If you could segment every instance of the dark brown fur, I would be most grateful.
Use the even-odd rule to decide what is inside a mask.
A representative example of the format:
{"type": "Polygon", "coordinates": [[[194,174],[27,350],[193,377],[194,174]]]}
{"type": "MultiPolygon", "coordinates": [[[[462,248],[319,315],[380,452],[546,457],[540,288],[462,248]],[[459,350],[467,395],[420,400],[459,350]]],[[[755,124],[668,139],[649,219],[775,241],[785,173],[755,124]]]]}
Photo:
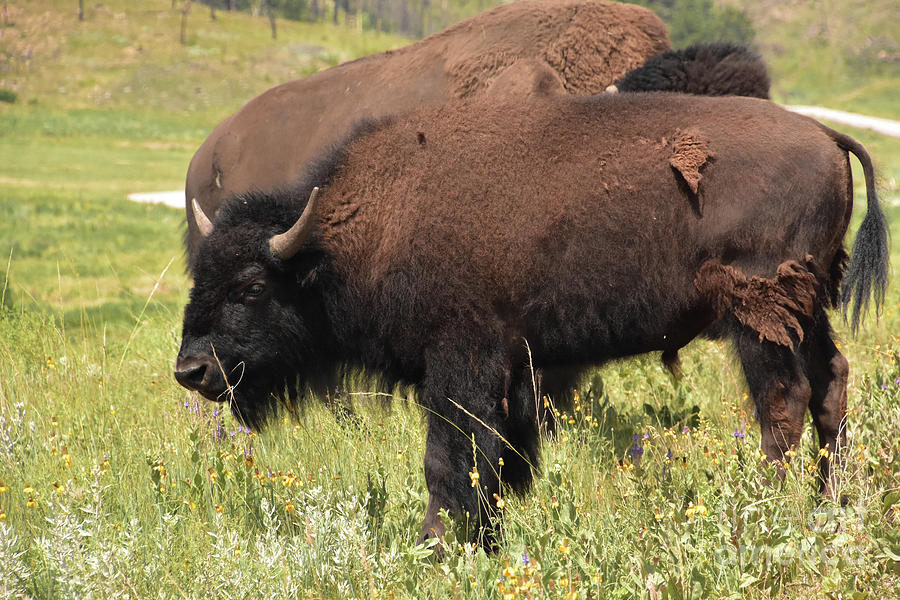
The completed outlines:
{"type": "MultiPolygon", "coordinates": [[[[872,164],[849,140],[807,118],[756,99],[629,94],[582,98],[559,96],[518,102],[474,99],[373,124],[313,168],[293,190],[237,197],[223,207],[208,238],[199,246],[190,303],[186,308],[177,379],[212,399],[233,395],[235,415],[258,428],[278,408],[275,399],[286,386],[292,401],[346,363],[413,385],[428,415],[425,475],[430,497],[422,535],[441,534],[440,508],[489,526],[493,494],[501,492],[496,466],[503,457],[503,480],[519,491],[528,488],[538,457],[539,403],[533,392],[531,366],[554,373],[657,350],[674,366],[676,351],[701,333],[728,336],[734,343],[759,415],[763,450],[775,461],[799,441],[806,410],[811,411],[821,444],[839,450],[846,403],[847,364],[831,340],[826,310],[839,273],[852,204],[851,173],[845,148],[853,148],[871,182],[872,164]],[[703,168],[701,214],[670,160],[678,131],[695,132],[716,159],[703,168]],[[268,251],[268,239],[292,227],[314,185],[321,185],[312,236],[296,256],[281,260],[268,251]],[[473,442],[478,447],[479,490],[470,487],[473,442]],[[229,391],[217,365],[241,376],[241,384],[229,391]]],[[[884,223],[870,218],[879,208],[873,191],[866,216],[870,224],[849,265],[879,290],[881,264],[866,266],[883,252],[884,223]]]]}
{"type": "Polygon", "coordinates": [[[670,46],[664,24],[652,12],[641,7],[598,0],[547,0],[539,2],[521,2],[497,7],[404,48],[369,56],[274,88],[258,96],[217,126],[193,157],[186,179],[187,243],[190,258],[199,234],[190,209],[193,197],[211,217],[229,197],[253,190],[269,191],[293,184],[306,163],[345,137],[356,121],[440,105],[452,100],[488,94],[495,97],[522,97],[560,93],[592,94],[600,92],[627,71],[670,46]]]}

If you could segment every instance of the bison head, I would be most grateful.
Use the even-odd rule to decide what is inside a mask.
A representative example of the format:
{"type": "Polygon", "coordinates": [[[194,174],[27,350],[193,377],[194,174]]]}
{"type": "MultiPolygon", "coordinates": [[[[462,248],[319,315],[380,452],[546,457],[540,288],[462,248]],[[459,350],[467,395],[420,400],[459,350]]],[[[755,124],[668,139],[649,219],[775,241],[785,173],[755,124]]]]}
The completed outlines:
{"type": "Polygon", "coordinates": [[[215,227],[194,201],[195,219],[205,237],[193,260],[194,285],[184,315],[182,343],[175,366],[175,377],[181,385],[215,401],[228,402],[234,415],[250,427],[259,428],[286,395],[294,401],[307,373],[315,370],[324,350],[313,341],[325,322],[314,292],[316,275],[322,256],[314,251],[299,252],[310,238],[318,189],[314,189],[300,217],[288,229],[284,222],[297,207],[274,202],[269,198],[238,198],[221,209],[215,227]]]}

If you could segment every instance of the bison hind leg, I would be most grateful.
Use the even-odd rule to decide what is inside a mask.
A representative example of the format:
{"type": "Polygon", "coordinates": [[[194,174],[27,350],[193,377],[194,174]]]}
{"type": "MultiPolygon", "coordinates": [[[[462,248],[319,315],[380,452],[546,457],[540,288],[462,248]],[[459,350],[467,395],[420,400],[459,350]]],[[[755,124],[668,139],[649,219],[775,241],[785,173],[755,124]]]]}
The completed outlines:
{"type": "Polygon", "coordinates": [[[740,360],[751,396],[754,402],[761,431],[761,449],[770,460],[783,461],[788,451],[797,446],[800,441],[806,412],[809,406],[812,391],[810,383],[804,372],[797,356],[791,348],[760,338],[756,330],[736,322],[733,326],[733,341],[740,360]]]}
{"type": "Polygon", "coordinates": [[[824,316],[823,301],[827,301],[820,274],[810,256],[804,264],[791,260],[779,264],[773,277],[747,276],[737,267],[712,260],[703,263],[693,282],[734,342],[757,413],[761,430],[762,450],[771,460],[782,461],[790,449],[799,444],[807,408],[816,414],[817,406],[824,403],[834,404],[823,382],[831,380],[826,367],[812,365],[832,360],[833,355],[816,324],[819,315],[824,316]]]}
{"type": "Polygon", "coordinates": [[[818,435],[820,449],[824,450],[819,465],[819,474],[821,478],[821,492],[832,497],[835,491],[835,474],[832,468],[840,459],[846,436],[847,392],[849,365],[832,340],[830,324],[824,310],[818,310],[814,324],[799,350],[804,371],[811,385],[810,413],[818,435]]]}

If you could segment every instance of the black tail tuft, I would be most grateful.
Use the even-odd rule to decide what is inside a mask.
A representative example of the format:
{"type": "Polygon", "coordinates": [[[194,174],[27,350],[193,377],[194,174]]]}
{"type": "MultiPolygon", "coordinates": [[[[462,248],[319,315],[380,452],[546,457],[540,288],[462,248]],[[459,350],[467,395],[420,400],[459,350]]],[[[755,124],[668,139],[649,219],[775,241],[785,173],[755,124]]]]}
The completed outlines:
{"type": "Polygon", "coordinates": [[[841,303],[846,320],[849,312],[849,320],[853,334],[857,332],[861,317],[868,309],[870,297],[874,296],[876,314],[879,314],[884,302],[889,273],[889,234],[887,222],[878,200],[876,189],[874,171],[870,157],[864,147],[850,137],[820,125],[826,132],[841,148],[854,154],[859,160],[863,168],[867,192],[867,211],[856,237],[851,254],[850,262],[841,287],[841,303]]]}

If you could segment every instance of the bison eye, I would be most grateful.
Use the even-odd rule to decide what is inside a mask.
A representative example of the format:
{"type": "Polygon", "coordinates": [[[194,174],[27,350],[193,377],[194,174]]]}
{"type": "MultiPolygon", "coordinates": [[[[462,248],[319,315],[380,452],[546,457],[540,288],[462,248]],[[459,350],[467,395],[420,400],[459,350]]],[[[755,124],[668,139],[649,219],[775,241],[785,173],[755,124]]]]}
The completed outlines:
{"type": "Polygon", "coordinates": [[[242,295],[245,301],[253,301],[259,298],[265,291],[265,285],[260,282],[254,282],[244,288],[242,295]]]}

